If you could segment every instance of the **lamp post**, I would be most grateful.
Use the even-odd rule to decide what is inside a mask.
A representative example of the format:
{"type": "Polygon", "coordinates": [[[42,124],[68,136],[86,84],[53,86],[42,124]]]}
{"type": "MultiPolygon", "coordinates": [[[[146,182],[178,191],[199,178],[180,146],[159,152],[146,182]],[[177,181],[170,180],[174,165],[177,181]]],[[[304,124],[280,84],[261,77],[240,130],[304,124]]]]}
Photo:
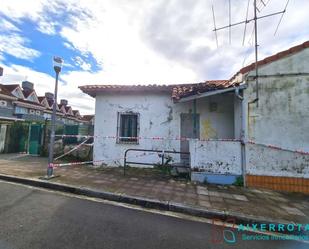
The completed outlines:
{"type": "Polygon", "coordinates": [[[53,111],[51,121],[51,134],[49,148],[48,166],[47,171],[47,178],[49,178],[53,176],[53,164],[52,166],[53,160],[54,147],[55,137],[56,115],[57,98],[58,86],[58,80],[59,74],[61,70],[63,62],[63,59],[60,57],[53,56],[53,66],[56,74],[55,85],[54,97],[53,106],[53,111]]]}

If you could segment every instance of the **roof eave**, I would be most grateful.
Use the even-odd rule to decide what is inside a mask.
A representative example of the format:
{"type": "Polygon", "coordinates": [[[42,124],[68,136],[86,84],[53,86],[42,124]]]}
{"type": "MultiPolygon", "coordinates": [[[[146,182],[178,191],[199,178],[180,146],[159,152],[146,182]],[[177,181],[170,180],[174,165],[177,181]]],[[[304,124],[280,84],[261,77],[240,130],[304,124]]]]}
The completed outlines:
{"type": "Polygon", "coordinates": [[[215,95],[230,92],[235,91],[236,88],[241,89],[245,89],[247,85],[243,84],[242,85],[225,88],[226,89],[213,90],[201,93],[192,95],[187,97],[180,98],[179,100],[174,100],[175,103],[178,103],[185,102],[201,98],[215,95]]]}

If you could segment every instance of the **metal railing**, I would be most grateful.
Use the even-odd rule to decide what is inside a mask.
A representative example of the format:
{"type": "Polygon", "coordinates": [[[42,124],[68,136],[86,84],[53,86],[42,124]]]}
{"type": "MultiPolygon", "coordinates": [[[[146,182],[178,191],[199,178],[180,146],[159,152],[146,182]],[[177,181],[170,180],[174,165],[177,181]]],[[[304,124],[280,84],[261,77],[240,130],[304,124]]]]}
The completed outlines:
{"type": "Polygon", "coordinates": [[[152,163],[144,162],[140,162],[128,161],[127,159],[127,155],[129,151],[136,151],[149,152],[153,152],[162,153],[161,158],[161,165],[164,166],[165,158],[165,154],[179,154],[190,155],[190,152],[171,151],[169,150],[160,150],[142,149],[128,149],[125,151],[124,158],[124,175],[126,175],[126,168],[127,164],[145,165],[150,165],[152,166],[156,164],[152,163]]]}

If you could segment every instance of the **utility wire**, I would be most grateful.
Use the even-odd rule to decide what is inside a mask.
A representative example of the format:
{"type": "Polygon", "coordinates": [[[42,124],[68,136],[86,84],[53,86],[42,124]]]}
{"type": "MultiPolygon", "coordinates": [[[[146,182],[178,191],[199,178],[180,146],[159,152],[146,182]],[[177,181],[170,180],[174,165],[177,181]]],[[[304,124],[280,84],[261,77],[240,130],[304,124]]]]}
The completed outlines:
{"type": "Polygon", "coordinates": [[[288,4],[289,4],[289,0],[287,0],[285,7],[281,16],[278,24],[274,33],[274,37],[275,36],[277,32],[282,20],[287,8],[288,4]]]}

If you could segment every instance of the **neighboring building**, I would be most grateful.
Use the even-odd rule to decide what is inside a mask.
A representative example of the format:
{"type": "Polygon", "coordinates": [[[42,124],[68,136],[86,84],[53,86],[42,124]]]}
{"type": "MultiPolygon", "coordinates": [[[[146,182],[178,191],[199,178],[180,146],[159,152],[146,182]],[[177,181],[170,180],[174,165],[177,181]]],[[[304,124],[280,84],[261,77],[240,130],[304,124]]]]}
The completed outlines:
{"type": "Polygon", "coordinates": [[[92,115],[84,115],[80,117],[82,118],[81,119],[86,123],[90,123],[88,124],[94,125],[94,117],[96,116],[92,115]]]}
{"type": "MultiPolygon", "coordinates": [[[[259,62],[259,100],[254,102],[256,91],[254,79],[254,65],[243,68],[230,80],[208,81],[201,83],[174,85],[91,85],[79,87],[82,91],[96,98],[95,116],[94,163],[99,164],[104,163],[111,166],[123,165],[124,151],[133,148],[168,151],[169,150],[190,152],[190,163],[193,180],[226,183],[231,183],[242,174],[249,186],[258,186],[281,190],[304,192],[309,193],[309,90],[309,41],[305,43],[267,58],[259,62]],[[189,143],[186,138],[192,138],[189,143]]],[[[132,153],[128,156],[141,163],[159,163],[160,159],[156,153],[132,153]]],[[[186,164],[188,157],[171,154],[174,163],[186,164]]]]}
{"type": "Polygon", "coordinates": [[[14,108],[13,101],[15,101],[18,99],[9,91],[8,91],[4,85],[0,84],[0,115],[1,113],[0,119],[3,120],[14,120],[18,119],[14,116],[14,108]]]}
{"type": "MultiPolygon", "coordinates": [[[[34,84],[28,81],[23,81],[21,86],[18,84],[0,84],[0,152],[27,152],[31,154],[39,154],[42,146],[47,143],[46,142],[43,135],[48,136],[48,132],[45,131],[48,125],[47,121],[51,121],[54,95],[51,93],[46,93],[45,96],[37,96],[37,95],[34,89],[34,84]]],[[[84,120],[82,120],[78,111],[73,112],[71,107],[67,106],[67,100],[61,100],[65,102],[65,106],[60,109],[57,104],[56,114],[57,116],[57,126],[60,132],[66,132],[65,125],[75,125],[75,131],[80,131],[78,126],[86,124],[84,120]]]]}
{"type": "Polygon", "coordinates": [[[0,153],[4,152],[7,149],[5,141],[7,141],[8,137],[8,126],[9,126],[16,121],[25,121],[22,119],[20,119],[15,116],[14,115],[14,108],[13,101],[17,101],[17,98],[8,91],[7,90],[1,83],[0,85],[0,153]]]}

